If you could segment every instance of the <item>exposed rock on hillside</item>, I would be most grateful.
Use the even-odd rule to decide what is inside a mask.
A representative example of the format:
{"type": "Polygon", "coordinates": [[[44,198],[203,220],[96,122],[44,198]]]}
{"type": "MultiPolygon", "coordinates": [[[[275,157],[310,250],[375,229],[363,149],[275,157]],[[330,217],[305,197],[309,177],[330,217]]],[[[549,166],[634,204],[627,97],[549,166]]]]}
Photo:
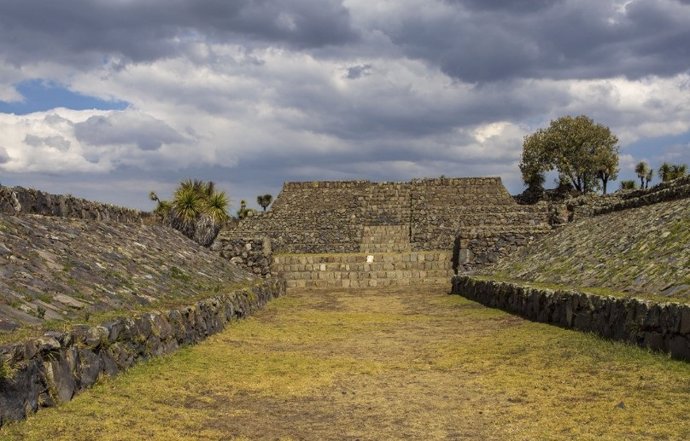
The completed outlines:
{"type": "Polygon", "coordinates": [[[690,298],[690,199],[681,199],[602,215],[570,224],[555,234],[547,236],[529,246],[495,266],[487,269],[485,273],[512,279],[581,287],[595,287],[628,292],[638,295],[650,294],[688,302],[690,298]]]}
{"type": "Polygon", "coordinates": [[[194,298],[229,289],[231,285],[253,280],[252,276],[232,264],[217,254],[199,246],[175,230],[161,226],[28,215],[12,216],[0,215],[0,331],[12,330],[24,324],[39,324],[45,320],[68,319],[83,320],[95,312],[117,309],[135,309],[145,306],[159,307],[190,303],[194,298]]]}

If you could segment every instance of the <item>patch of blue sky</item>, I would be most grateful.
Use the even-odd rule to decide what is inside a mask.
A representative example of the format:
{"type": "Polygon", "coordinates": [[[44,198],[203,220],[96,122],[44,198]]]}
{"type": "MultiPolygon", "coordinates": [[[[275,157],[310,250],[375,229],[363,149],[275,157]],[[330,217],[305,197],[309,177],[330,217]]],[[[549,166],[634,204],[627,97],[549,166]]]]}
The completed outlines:
{"type": "Polygon", "coordinates": [[[96,109],[101,110],[123,110],[128,107],[128,103],[120,100],[106,100],[74,92],[57,83],[39,79],[32,79],[20,83],[15,87],[24,99],[16,102],[8,102],[0,101],[0,112],[21,115],[48,110],[60,107],[76,110],[96,109]]]}
{"type": "Polygon", "coordinates": [[[670,162],[679,161],[690,161],[690,132],[685,132],[680,134],[641,139],[624,147],[623,153],[630,154],[636,158],[646,159],[654,163],[666,161],[670,162]]]}

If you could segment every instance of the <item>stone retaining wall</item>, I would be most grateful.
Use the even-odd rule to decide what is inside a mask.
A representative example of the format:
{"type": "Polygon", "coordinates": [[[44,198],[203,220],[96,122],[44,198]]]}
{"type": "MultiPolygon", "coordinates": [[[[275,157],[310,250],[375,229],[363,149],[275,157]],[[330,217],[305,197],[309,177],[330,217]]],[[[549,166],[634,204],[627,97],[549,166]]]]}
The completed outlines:
{"type": "Polygon", "coordinates": [[[483,229],[463,229],[457,237],[454,248],[454,269],[459,273],[471,272],[495,263],[552,231],[549,227],[521,227],[511,227],[483,229]]]}
{"type": "Polygon", "coordinates": [[[76,325],[70,333],[48,332],[42,337],[20,344],[0,347],[0,425],[7,421],[22,419],[41,408],[71,400],[74,395],[92,385],[103,375],[115,375],[141,360],[171,352],[183,345],[199,342],[206,337],[223,329],[227,322],[247,315],[271,299],[284,293],[285,285],[283,281],[272,280],[247,288],[198,302],[192,306],[163,312],[146,313],[134,318],[123,318],[94,327],[76,325]]]}
{"type": "Polygon", "coordinates": [[[622,197],[622,200],[607,206],[597,208],[593,211],[593,215],[597,215],[655,204],[657,203],[687,198],[690,198],[690,176],[660,184],[646,191],[637,191],[629,194],[622,197]]]}
{"type": "Polygon", "coordinates": [[[229,260],[236,265],[258,276],[266,278],[271,277],[271,266],[272,253],[271,240],[267,237],[260,238],[238,239],[219,235],[210,248],[212,251],[219,252],[221,256],[229,260]]]}
{"type": "Polygon", "coordinates": [[[363,253],[405,252],[411,250],[408,225],[385,225],[381,226],[363,226],[362,240],[359,251],[363,253]]]}
{"type": "Polygon", "coordinates": [[[581,196],[565,202],[572,215],[570,220],[578,220],[589,217],[635,208],[646,206],[663,202],[681,199],[690,198],[690,176],[658,184],[649,189],[643,189],[620,191],[602,196],[593,194],[581,196]]]}
{"type": "Polygon", "coordinates": [[[602,337],[629,342],[658,351],[669,353],[675,358],[690,360],[690,305],[670,303],[657,303],[631,298],[619,298],[608,296],[600,296],[573,291],[556,291],[545,289],[523,287],[516,284],[481,280],[467,276],[453,277],[452,294],[458,294],[487,306],[497,308],[520,315],[530,320],[552,324],[581,331],[598,333],[602,337]]]}
{"type": "Polygon", "coordinates": [[[11,188],[0,186],[0,213],[9,214],[34,214],[92,220],[110,220],[131,223],[141,223],[148,214],[135,210],[86,200],[67,195],[55,195],[37,190],[18,187],[11,188]]]}
{"type": "Polygon", "coordinates": [[[417,252],[374,254],[292,255],[274,255],[273,272],[286,280],[287,288],[303,288],[307,287],[328,288],[354,288],[396,286],[407,286],[417,284],[447,284],[453,273],[452,269],[451,252],[432,251],[434,252],[417,252]]]}

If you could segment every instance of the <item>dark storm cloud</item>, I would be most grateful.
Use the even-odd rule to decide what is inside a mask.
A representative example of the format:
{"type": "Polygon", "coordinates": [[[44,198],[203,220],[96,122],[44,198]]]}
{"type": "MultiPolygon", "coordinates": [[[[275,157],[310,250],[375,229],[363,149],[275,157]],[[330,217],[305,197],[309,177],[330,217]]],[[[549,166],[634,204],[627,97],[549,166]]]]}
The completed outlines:
{"type": "Polygon", "coordinates": [[[20,65],[27,62],[42,60],[93,63],[104,62],[104,57],[115,56],[134,61],[150,61],[176,53],[184,42],[197,39],[248,44],[254,41],[301,48],[319,47],[346,43],[358,38],[351,26],[348,12],[338,0],[321,0],[317,2],[306,0],[164,0],[113,2],[82,0],[59,2],[47,0],[0,1],[0,47],[8,62],[20,65]]]}
{"type": "Polygon", "coordinates": [[[509,2],[459,1],[446,1],[448,8],[443,14],[429,15],[403,11],[396,20],[379,19],[378,27],[410,56],[425,60],[441,67],[447,74],[467,82],[482,82],[518,78],[599,78],[623,75],[633,79],[652,74],[665,76],[687,71],[690,67],[690,8],[670,0],[637,0],[623,6],[610,1],[566,1],[509,2]]]}
{"type": "Polygon", "coordinates": [[[349,67],[347,69],[346,77],[349,79],[357,79],[363,76],[370,74],[372,66],[371,64],[365,64],[363,65],[357,65],[349,67]]]}
{"type": "Polygon", "coordinates": [[[275,97],[275,103],[283,107],[300,109],[307,115],[299,123],[301,128],[318,133],[327,134],[353,142],[374,139],[405,140],[449,132],[458,127],[470,127],[486,122],[529,118],[542,112],[545,107],[565,106],[572,97],[564,91],[546,86],[531,89],[526,96],[525,85],[514,82],[495,82],[476,85],[455,97],[431,96],[420,95],[404,87],[396,87],[380,89],[364,86],[360,93],[338,94],[323,85],[308,84],[277,87],[282,92],[275,97]]]}
{"type": "Polygon", "coordinates": [[[463,6],[469,9],[484,11],[489,10],[503,10],[521,13],[538,11],[561,3],[564,0],[444,0],[449,3],[463,6]]]}
{"type": "Polygon", "coordinates": [[[132,144],[143,150],[157,150],[164,144],[183,142],[184,138],[166,123],[146,115],[127,112],[116,112],[105,116],[92,116],[85,121],[74,125],[75,137],[81,142],[95,146],[121,145],[132,144]]]}
{"type": "MultiPolygon", "coordinates": [[[[75,0],[68,3],[46,0],[25,0],[0,2],[0,52],[8,63],[20,65],[39,60],[70,64],[74,67],[97,65],[109,61],[116,66],[129,61],[150,61],[183,53],[185,45],[192,41],[236,43],[242,46],[269,45],[310,51],[323,57],[362,53],[385,58],[401,54],[429,62],[455,78],[469,82],[487,82],[521,78],[599,78],[623,75],[632,78],[654,74],[668,76],[690,69],[690,3],[686,0],[634,0],[626,4],[612,1],[577,0],[427,0],[408,4],[380,14],[374,5],[352,5],[349,11],[340,0],[163,0],[116,2],[75,0]],[[393,45],[381,46],[372,40],[372,35],[385,35],[393,45]],[[426,11],[440,7],[446,8],[437,14],[426,11]]],[[[363,73],[354,66],[348,74],[354,78],[363,73]]]]}

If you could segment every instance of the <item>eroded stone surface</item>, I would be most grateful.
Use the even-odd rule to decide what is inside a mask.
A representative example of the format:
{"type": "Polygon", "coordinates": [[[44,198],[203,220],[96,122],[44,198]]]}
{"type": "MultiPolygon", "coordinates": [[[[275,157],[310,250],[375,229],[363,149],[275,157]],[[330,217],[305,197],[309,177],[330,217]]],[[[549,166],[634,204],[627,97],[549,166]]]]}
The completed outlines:
{"type": "Polygon", "coordinates": [[[556,233],[545,237],[485,271],[486,275],[499,274],[515,279],[572,286],[605,288],[639,295],[650,294],[675,300],[690,301],[690,197],[616,212],[585,219],[568,225],[556,233]]]}
{"type": "Polygon", "coordinates": [[[11,330],[23,324],[38,324],[45,320],[85,318],[90,313],[115,309],[130,309],[144,305],[154,305],[218,290],[226,286],[251,280],[252,276],[215,253],[199,246],[175,230],[162,226],[29,215],[0,215],[0,245],[4,251],[0,257],[0,330],[11,330]]]}

